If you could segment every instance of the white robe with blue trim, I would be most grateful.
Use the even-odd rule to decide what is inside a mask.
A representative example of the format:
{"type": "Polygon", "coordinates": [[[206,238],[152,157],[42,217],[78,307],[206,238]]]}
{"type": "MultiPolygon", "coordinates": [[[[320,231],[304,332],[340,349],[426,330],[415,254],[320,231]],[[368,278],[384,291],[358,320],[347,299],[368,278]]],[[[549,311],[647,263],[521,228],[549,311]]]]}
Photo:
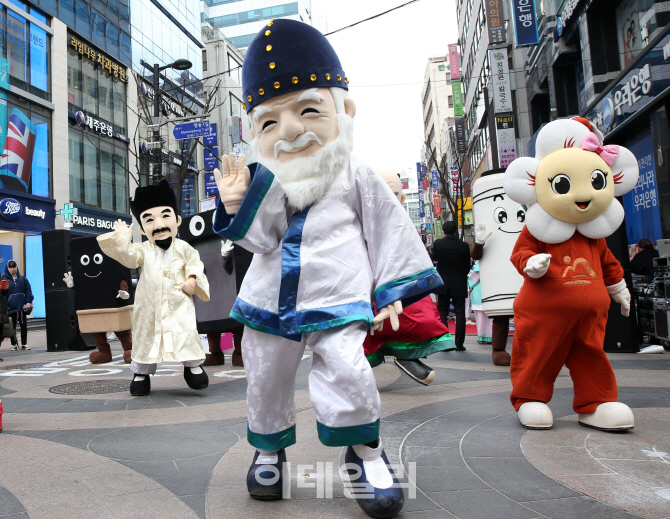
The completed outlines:
{"type": "Polygon", "coordinates": [[[261,164],[250,164],[252,175],[250,186],[237,214],[230,218],[222,204],[218,205],[213,230],[254,253],[254,257],[230,316],[254,329],[294,340],[301,340],[301,334],[335,327],[356,321],[365,321],[370,327],[373,316],[372,300],[378,310],[399,299],[405,307],[443,285],[409,216],[382,178],[359,160],[352,157],[322,199],[302,212],[291,214],[281,182],[261,164]]]}

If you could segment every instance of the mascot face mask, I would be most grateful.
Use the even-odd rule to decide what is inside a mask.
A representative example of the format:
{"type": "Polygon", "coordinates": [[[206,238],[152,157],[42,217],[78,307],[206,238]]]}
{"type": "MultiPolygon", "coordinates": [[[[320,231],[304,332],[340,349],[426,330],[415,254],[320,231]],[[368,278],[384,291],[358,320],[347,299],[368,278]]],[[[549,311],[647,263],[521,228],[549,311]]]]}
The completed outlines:
{"type": "Polygon", "coordinates": [[[140,232],[148,238],[153,243],[166,250],[177,235],[178,228],[181,223],[181,218],[178,214],[178,203],[176,195],[167,181],[163,179],[159,184],[137,188],[134,199],[130,203],[131,212],[140,225],[140,232]]]}
{"type": "Polygon", "coordinates": [[[517,159],[507,168],[503,182],[505,192],[515,201],[529,206],[526,224],[531,234],[540,241],[553,244],[565,242],[577,231],[588,238],[597,239],[609,236],[620,226],[624,216],[623,208],[615,198],[629,192],[637,184],[638,174],[637,160],[631,151],[621,146],[603,146],[600,134],[592,128],[587,120],[579,118],[553,121],[545,126],[538,135],[536,146],[536,158],[524,157],[517,159]]]}

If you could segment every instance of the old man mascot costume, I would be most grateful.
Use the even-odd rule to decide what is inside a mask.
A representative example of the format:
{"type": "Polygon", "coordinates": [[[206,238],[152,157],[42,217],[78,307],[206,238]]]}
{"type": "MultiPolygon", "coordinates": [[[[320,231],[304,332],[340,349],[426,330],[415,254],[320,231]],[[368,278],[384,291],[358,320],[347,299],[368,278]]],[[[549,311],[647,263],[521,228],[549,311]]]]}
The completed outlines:
{"type": "Polygon", "coordinates": [[[531,429],[550,429],[554,422],[548,403],[552,396],[554,382],[564,364],[568,367],[574,386],[573,408],[581,425],[607,431],[620,431],[634,428],[633,414],[626,404],[616,402],[618,394],[614,373],[603,348],[610,298],[620,304],[622,315],[629,316],[630,297],[623,275],[622,267],[607,247],[605,238],[617,230],[624,218],[623,207],[614,197],[623,195],[634,187],[639,176],[636,157],[626,148],[613,145],[603,146],[600,134],[585,118],[554,121],[546,125],[538,134],[535,158],[518,158],[508,167],[504,179],[504,191],[518,203],[528,205],[526,224],[518,238],[511,257],[512,262],[525,280],[514,304],[515,328],[511,366],[512,393],[511,399],[522,425],[531,429]]]}
{"type": "Polygon", "coordinates": [[[441,283],[410,219],[381,177],[351,155],[354,102],[346,96],[349,82],[332,47],[318,30],[299,22],[283,19],[269,22],[249,45],[243,67],[243,94],[252,127],[254,164],[247,166],[243,156],[238,163],[233,153],[216,173],[222,203],[217,208],[214,231],[255,253],[230,316],[246,324],[242,349],[248,385],[248,442],[258,449],[247,476],[248,491],[255,499],[280,499],[282,495],[281,467],[286,458],[285,449],[296,442],[295,374],[307,345],[312,351],[312,365],[309,380],[310,397],[316,412],[319,439],[325,446],[347,446],[345,460],[353,470],[349,480],[366,491],[357,495],[358,504],[371,517],[391,517],[401,510],[405,499],[386,457],[379,435],[380,399],[374,376],[362,348],[368,326],[381,328],[384,320],[390,317],[393,328],[403,307],[423,298],[441,283]],[[372,298],[379,312],[373,315],[372,298]]]}
{"type": "Polygon", "coordinates": [[[115,222],[115,231],[96,237],[103,253],[129,268],[141,268],[141,275],[136,289],[133,319],[133,340],[131,371],[135,374],[130,386],[130,393],[135,396],[147,395],[150,391],[150,375],[156,372],[157,363],[162,361],[181,362],[184,366],[184,379],[191,389],[205,389],[208,385],[208,376],[201,366],[206,357],[196,327],[195,307],[193,300],[194,294],[204,301],[209,301],[209,287],[202,262],[197,251],[184,241],[176,238],[181,219],[179,215],[176,195],[165,179],[158,184],[137,188],[130,206],[133,215],[140,225],[140,232],[149,239],[140,244],[132,243],[132,227],[121,220],[115,222]]]}

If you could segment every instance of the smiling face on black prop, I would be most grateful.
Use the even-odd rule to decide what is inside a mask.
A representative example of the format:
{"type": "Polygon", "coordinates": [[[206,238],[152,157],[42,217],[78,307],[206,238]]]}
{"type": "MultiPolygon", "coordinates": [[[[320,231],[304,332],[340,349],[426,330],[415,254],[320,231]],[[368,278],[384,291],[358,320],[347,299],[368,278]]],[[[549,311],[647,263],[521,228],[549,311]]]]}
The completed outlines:
{"type": "Polygon", "coordinates": [[[123,300],[117,297],[122,278],[131,286],[131,275],[130,270],[111,258],[103,254],[98,244],[96,237],[74,238],[70,244],[70,248],[75,295],[75,305],[77,310],[81,310],[101,308],[116,308],[133,303],[133,299],[123,300]]]}

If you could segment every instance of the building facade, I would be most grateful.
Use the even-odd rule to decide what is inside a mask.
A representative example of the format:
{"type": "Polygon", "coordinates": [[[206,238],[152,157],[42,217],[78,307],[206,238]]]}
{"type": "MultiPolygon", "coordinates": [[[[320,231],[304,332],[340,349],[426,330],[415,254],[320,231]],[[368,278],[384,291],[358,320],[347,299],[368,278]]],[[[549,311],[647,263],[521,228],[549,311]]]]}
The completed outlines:
{"type": "Polygon", "coordinates": [[[220,28],[225,35],[240,49],[247,47],[251,41],[271,18],[285,18],[302,21],[312,25],[312,15],[311,0],[299,0],[295,1],[283,0],[200,0],[201,12],[201,22],[220,28]]]}

